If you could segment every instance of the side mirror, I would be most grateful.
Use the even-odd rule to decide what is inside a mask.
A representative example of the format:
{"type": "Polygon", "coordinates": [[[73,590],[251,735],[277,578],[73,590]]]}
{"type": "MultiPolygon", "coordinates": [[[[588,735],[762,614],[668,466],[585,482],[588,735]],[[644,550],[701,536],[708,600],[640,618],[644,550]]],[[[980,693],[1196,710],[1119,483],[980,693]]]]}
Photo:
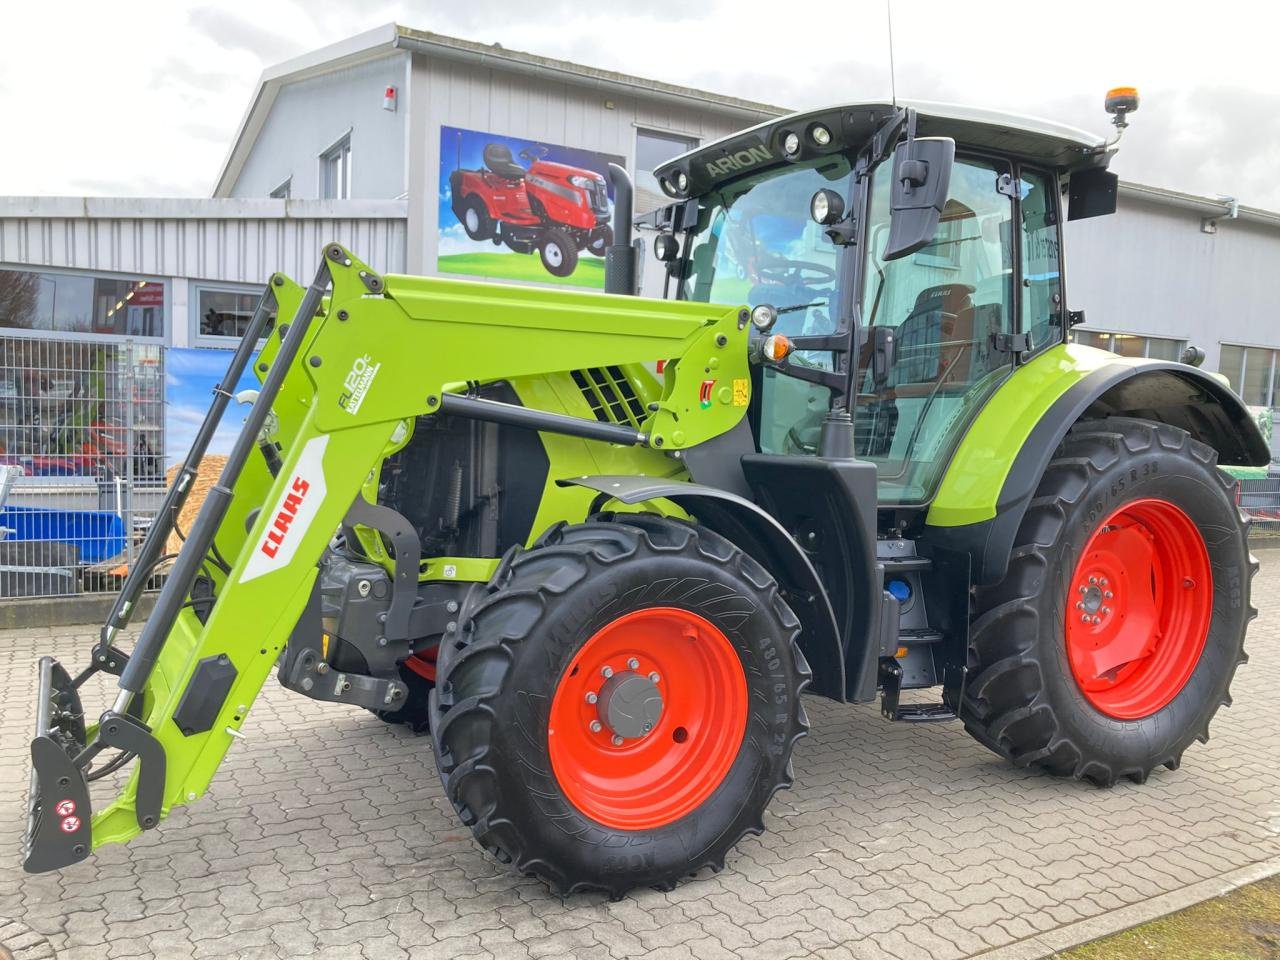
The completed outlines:
{"type": "Polygon", "coordinates": [[[886,262],[906,256],[919,250],[934,240],[946,199],[955,155],[955,141],[950,138],[917,138],[899,145],[894,152],[893,163],[894,179],[891,188],[891,225],[885,251],[881,259],[886,262]]]}

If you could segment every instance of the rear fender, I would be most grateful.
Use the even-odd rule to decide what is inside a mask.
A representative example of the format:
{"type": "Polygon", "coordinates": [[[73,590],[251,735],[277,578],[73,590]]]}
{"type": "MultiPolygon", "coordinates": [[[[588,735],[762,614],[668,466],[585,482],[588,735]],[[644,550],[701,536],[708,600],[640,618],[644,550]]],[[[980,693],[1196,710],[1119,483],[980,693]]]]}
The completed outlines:
{"type": "Polygon", "coordinates": [[[691,515],[702,525],[728,539],[760,563],[781,583],[786,601],[801,622],[800,647],[814,672],[810,691],[840,702],[845,700],[845,663],[836,617],[823,584],[803,550],[777,520],[749,500],[732,493],[702,485],[641,476],[596,476],[562,480],[560,484],[586,487],[600,493],[596,506],[602,506],[607,499],[630,505],[656,500],[669,500],[691,515]]]}
{"type": "Polygon", "coordinates": [[[1014,372],[977,416],[955,454],[926,518],[928,540],[972,554],[974,583],[991,585],[1004,577],[1018,527],[1043,474],[1063,438],[1076,422],[1118,416],[1139,418],[1179,427],[1217,451],[1220,464],[1263,465],[1270,462],[1270,450],[1247,407],[1232,390],[1207,372],[1183,364],[1119,356],[1076,344],[1053,348],[1014,372]]]}

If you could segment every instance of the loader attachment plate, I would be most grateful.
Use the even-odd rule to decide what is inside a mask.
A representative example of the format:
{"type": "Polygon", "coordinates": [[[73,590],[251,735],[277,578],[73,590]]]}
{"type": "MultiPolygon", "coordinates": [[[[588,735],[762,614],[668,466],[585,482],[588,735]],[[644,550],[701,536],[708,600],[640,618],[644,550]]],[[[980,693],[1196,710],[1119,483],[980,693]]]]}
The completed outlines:
{"type": "Polygon", "coordinates": [[[74,761],[74,755],[85,748],[86,734],[80,698],[65,667],[47,655],[38,662],[36,730],[31,745],[32,771],[29,790],[29,813],[24,849],[24,870],[34,873],[64,867],[85,858],[91,849],[91,812],[88,785],[83,771],[74,761]]]}

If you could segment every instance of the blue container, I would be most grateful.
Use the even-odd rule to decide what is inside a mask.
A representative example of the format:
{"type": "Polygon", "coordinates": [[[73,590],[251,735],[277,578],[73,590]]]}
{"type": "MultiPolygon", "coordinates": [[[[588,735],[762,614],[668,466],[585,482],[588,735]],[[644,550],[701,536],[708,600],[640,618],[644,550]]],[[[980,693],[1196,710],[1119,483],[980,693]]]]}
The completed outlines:
{"type": "Polygon", "coordinates": [[[126,531],[124,521],[114,513],[107,511],[62,510],[31,507],[8,506],[0,510],[0,526],[10,530],[5,539],[12,541],[50,541],[70,544],[78,549],[81,563],[91,565],[106,561],[123,552],[126,547],[126,531]]]}

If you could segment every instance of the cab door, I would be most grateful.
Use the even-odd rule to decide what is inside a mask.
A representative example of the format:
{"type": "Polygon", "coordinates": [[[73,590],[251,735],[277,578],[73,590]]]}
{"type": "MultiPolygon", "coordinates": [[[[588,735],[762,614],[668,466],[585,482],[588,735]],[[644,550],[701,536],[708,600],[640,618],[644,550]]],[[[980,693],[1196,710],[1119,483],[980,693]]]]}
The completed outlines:
{"type": "Polygon", "coordinates": [[[893,164],[884,162],[873,175],[868,204],[860,315],[866,344],[876,343],[876,328],[889,328],[895,341],[889,366],[876,368],[870,347],[861,349],[854,377],[859,454],[878,465],[881,503],[910,505],[926,502],[934,492],[956,443],[986,398],[1013,369],[1008,335],[1016,332],[1019,307],[1015,283],[1020,233],[1015,227],[1014,170],[1005,160],[958,155],[935,241],[913,255],[887,262],[882,259],[889,232],[889,192],[893,164]]]}

